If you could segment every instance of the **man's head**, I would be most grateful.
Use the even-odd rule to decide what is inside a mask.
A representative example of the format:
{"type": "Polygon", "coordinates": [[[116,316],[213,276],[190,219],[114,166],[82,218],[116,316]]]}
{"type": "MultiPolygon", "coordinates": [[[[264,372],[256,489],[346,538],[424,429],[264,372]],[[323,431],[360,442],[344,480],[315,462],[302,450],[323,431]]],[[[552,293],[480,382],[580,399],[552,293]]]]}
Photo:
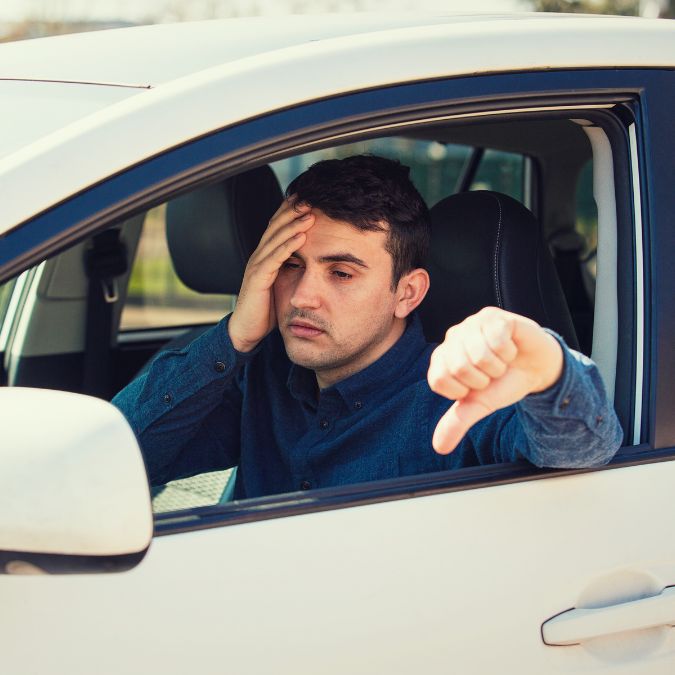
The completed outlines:
{"type": "Polygon", "coordinates": [[[408,177],[408,169],[397,162],[373,156],[356,156],[344,159],[319,162],[292,182],[287,192],[291,199],[310,206],[314,221],[300,247],[282,266],[274,285],[274,296],[277,319],[289,358],[296,363],[315,370],[320,387],[328,386],[370,365],[393,345],[405,329],[406,317],[419,305],[428,289],[428,275],[421,266],[427,251],[429,238],[429,217],[427,207],[408,177]]]}
{"type": "Polygon", "coordinates": [[[348,158],[319,161],[292,181],[285,192],[287,197],[294,195],[298,202],[306,202],[332,219],[344,221],[363,231],[387,231],[386,249],[392,258],[392,289],[404,273],[423,266],[428,251],[430,238],[430,218],[427,206],[408,176],[411,169],[397,161],[371,155],[355,155],[348,158]]]}

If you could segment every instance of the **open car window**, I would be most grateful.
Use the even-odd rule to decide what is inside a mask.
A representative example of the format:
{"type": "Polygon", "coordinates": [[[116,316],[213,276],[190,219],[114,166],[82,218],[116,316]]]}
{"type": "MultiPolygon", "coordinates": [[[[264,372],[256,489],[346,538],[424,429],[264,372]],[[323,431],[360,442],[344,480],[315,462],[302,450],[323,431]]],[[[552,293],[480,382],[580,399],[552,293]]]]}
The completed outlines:
{"type": "MultiPolygon", "coordinates": [[[[379,136],[365,128],[361,140],[349,143],[322,140],[313,151],[287,149],[267,158],[282,190],[302,171],[318,160],[366,153],[397,159],[411,167],[411,178],[429,206],[459,191],[491,190],[507,194],[527,206],[539,221],[542,239],[547,240],[581,344],[581,352],[590,353],[593,340],[594,287],[577,283],[583,276],[590,248],[597,240],[599,217],[590,212],[594,173],[601,169],[582,125],[558,115],[549,119],[517,118],[467,125],[437,123],[402,131],[399,135],[379,136]],[[580,238],[584,245],[576,251],[559,243],[566,238],[580,238]],[[541,130],[549,128],[551,143],[532,141],[548,137],[541,130]]],[[[113,394],[142,372],[155,355],[196,327],[206,328],[234,309],[237,295],[199,292],[185,286],[176,273],[166,241],[166,215],[169,199],[115,224],[128,251],[128,271],[119,280],[120,299],[115,308],[115,332],[112,341],[113,394]]],[[[88,283],[83,261],[92,241],[85,241],[45,263],[34,283],[31,317],[23,316],[24,325],[8,352],[8,383],[19,386],[53,386],[78,390],[84,361],[88,283]],[[41,327],[52,320],[59,329],[59,339],[46,341],[41,327]]],[[[224,505],[232,498],[236,466],[152,487],[155,513],[224,505]]],[[[617,342],[616,327],[602,323],[606,345],[617,342]]],[[[597,204],[604,214],[616,208],[612,199],[597,204]]],[[[613,379],[616,361],[602,375],[613,379]]],[[[616,232],[606,231],[606,239],[616,241],[616,232]]],[[[223,175],[223,180],[237,174],[231,171],[223,175]]],[[[212,176],[203,185],[216,185],[212,176]]],[[[604,286],[614,283],[610,274],[604,286]]]]}
{"type": "MultiPolygon", "coordinates": [[[[410,166],[413,180],[430,206],[460,189],[471,190],[488,189],[505,193],[535,209],[532,197],[540,180],[536,159],[524,154],[450,143],[444,143],[434,140],[388,137],[372,139],[291,156],[270,164],[283,190],[292,179],[315,162],[324,159],[339,158],[361,153],[377,154],[396,159],[410,166]]],[[[232,498],[236,473],[236,468],[212,472],[174,481],[168,484],[155,486],[153,490],[153,507],[157,513],[201,506],[225,504],[232,498]]],[[[566,260],[561,260],[560,252],[551,245],[551,251],[561,276],[568,284],[563,286],[577,330],[589,340],[584,346],[586,352],[590,354],[590,336],[588,323],[593,321],[592,293],[585,294],[580,308],[574,304],[579,300],[576,276],[581,272],[582,259],[566,260]],[[565,277],[566,272],[572,275],[569,279],[565,277]]],[[[582,203],[571,211],[568,232],[581,237],[596,236],[597,220],[589,221],[582,203]]],[[[592,190],[592,157],[589,144],[577,162],[585,165],[585,171],[578,170],[575,180],[582,190],[592,190]]],[[[569,130],[584,134],[569,122],[569,130]]],[[[542,238],[546,235],[542,223],[542,238]]]]}

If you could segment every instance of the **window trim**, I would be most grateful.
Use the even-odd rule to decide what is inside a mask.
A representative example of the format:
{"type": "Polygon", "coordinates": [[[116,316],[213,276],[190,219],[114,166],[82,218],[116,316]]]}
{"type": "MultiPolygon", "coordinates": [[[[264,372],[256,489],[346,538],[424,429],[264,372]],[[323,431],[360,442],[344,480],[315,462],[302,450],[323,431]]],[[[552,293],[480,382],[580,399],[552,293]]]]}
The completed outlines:
{"type": "Polygon", "coordinates": [[[645,319],[644,307],[645,297],[645,277],[643,240],[642,205],[640,183],[640,167],[638,155],[638,146],[635,121],[628,126],[634,208],[634,217],[635,277],[636,286],[635,303],[635,347],[636,359],[634,385],[636,394],[634,404],[633,444],[637,445],[641,440],[643,403],[644,373],[645,319]]]}
{"type": "Polygon", "coordinates": [[[643,445],[622,449],[609,464],[604,467],[576,469],[541,469],[526,462],[495,464],[341,486],[267,496],[222,504],[154,514],[155,536],[164,536],[193,531],[334,510],[462,491],[487,488],[542,479],[571,477],[583,474],[674,460],[675,455],[672,450],[659,451],[646,455],[647,447],[643,445]]]}

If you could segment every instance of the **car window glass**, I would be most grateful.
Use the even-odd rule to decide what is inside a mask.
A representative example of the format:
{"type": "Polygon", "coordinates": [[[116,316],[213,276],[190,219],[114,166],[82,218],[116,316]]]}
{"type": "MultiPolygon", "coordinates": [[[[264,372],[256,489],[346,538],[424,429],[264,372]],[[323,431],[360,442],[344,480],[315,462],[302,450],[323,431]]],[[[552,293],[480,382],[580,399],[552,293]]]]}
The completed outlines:
{"type": "Polygon", "coordinates": [[[591,159],[584,166],[580,172],[577,184],[576,197],[576,231],[582,236],[584,244],[583,258],[586,270],[593,280],[596,275],[595,254],[597,246],[597,239],[598,219],[597,206],[593,194],[593,165],[591,159]]]}
{"type": "Polygon", "coordinates": [[[9,303],[14,285],[14,280],[10,280],[10,281],[0,285],[0,328],[3,323],[8,309],[9,303]]]}
{"type": "Polygon", "coordinates": [[[199,294],[185,286],[176,274],[170,256],[166,238],[165,219],[166,204],[149,211],[145,219],[129,282],[127,297],[121,316],[120,331],[210,323],[214,323],[233,310],[236,295],[199,294]]]}
{"type": "Polygon", "coordinates": [[[525,157],[520,154],[487,149],[484,153],[469,189],[473,190],[489,190],[504,193],[521,202],[524,200],[525,157]]]}
{"type": "Polygon", "coordinates": [[[204,506],[212,506],[231,501],[234,488],[236,469],[226,469],[226,470],[204,473],[187,478],[175,480],[165,485],[155,486],[151,490],[153,513],[161,513],[175,511],[204,506]]]}
{"type": "Polygon", "coordinates": [[[373,154],[397,160],[410,167],[412,180],[424,199],[428,206],[432,206],[443,198],[455,192],[460,178],[473,149],[469,146],[456,144],[446,144],[434,141],[398,137],[386,137],[333,147],[307,153],[272,163],[271,166],[284,190],[294,177],[298,175],[314,163],[326,159],[341,158],[356,154],[373,154]]]}

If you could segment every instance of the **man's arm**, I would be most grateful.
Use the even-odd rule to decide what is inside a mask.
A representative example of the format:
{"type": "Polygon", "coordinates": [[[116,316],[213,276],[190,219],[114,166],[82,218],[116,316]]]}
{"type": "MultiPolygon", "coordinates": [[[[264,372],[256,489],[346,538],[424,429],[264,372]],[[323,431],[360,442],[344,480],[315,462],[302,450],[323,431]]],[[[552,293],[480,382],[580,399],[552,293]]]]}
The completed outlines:
{"type": "Polygon", "coordinates": [[[256,249],[249,259],[234,312],[182,350],[165,352],[156,358],[147,372],[123,389],[113,400],[129,421],[139,440],[153,484],[176,478],[235,465],[239,458],[241,393],[235,381],[243,366],[253,355],[257,346],[276,325],[272,287],[281,266],[305,241],[305,232],[315,223],[309,205],[298,204],[291,198],[284,201],[272,218],[256,249]]]}
{"type": "Polygon", "coordinates": [[[516,445],[530,461],[541,466],[584,466],[601,464],[611,459],[621,443],[622,432],[597,370],[590,360],[568,349],[551,334],[530,319],[496,308],[486,308],[447,331],[445,340],[433,353],[428,374],[429,384],[435,392],[455,401],[437,425],[433,439],[434,449],[441,454],[449,454],[474,424],[494,412],[517,402],[516,417],[502,431],[507,438],[495,439],[496,448],[503,447],[498,454],[504,462],[513,459],[516,445]],[[516,438],[522,430],[524,437],[516,438]]]}
{"type": "Polygon", "coordinates": [[[163,352],[156,357],[148,370],[116,395],[112,401],[125,415],[136,435],[143,452],[151,482],[156,484],[184,476],[232,466],[238,462],[239,450],[239,412],[241,405],[241,395],[235,379],[250,356],[236,353],[229,337],[227,317],[181,350],[163,352]]]}

